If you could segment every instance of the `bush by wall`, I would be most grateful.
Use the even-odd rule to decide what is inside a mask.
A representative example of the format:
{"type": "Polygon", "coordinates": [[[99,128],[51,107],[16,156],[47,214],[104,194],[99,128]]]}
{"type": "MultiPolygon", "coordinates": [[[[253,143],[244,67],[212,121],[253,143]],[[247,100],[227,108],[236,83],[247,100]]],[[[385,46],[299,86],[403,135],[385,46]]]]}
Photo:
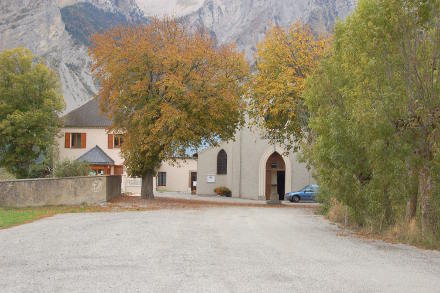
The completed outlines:
{"type": "Polygon", "coordinates": [[[214,191],[217,195],[227,197],[231,197],[232,195],[232,193],[230,189],[226,187],[218,187],[214,189],[214,191]]]}
{"type": "Polygon", "coordinates": [[[91,170],[90,166],[86,163],[77,161],[64,160],[63,162],[57,163],[54,174],[57,178],[69,177],[84,176],[88,176],[91,170]]]}

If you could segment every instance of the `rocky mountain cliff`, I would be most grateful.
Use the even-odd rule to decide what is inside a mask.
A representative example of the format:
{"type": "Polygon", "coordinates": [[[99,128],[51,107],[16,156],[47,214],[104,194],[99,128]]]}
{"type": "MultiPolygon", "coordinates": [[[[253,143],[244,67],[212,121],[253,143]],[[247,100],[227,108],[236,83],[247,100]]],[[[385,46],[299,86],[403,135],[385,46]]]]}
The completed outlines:
{"type": "Polygon", "coordinates": [[[193,27],[200,27],[209,29],[212,35],[216,37],[219,43],[224,43],[235,42],[240,50],[244,50],[249,60],[252,60],[256,49],[256,44],[263,39],[267,29],[273,24],[285,27],[297,21],[301,21],[310,25],[315,33],[322,34],[331,31],[337,19],[345,19],[355,8],[357,0],[206,0],[203,6],[195,12],[183,18],[186,23],[193,27]]]}
{"type": "MultiPolygon", "coordinates": [[[[142,5],[144,12],[136,4],[146,0],[0,0],[0,50],[23,46],[44,57],[49,65],[57,71],[61,80],[67,112],[88,101],[98,91],[90,72],[90,61],[87,50],[88,41],[91,34],[121,24],[149,22],[143,15],[147,5],[142,5]]],[[[235,42],[251,61],[255,51],[256,43],[262,39],[267,28],[272,24],[286,26],[290,23],[299,20],[310,24],[316,33],[331,31],[337,18],[344,19],[355,7],[357,0],[205,0],[204,4],[196,11],[179,19],[193,28],[202,27],[209,30],[219,43],[235,42]]]]}
{"type": "Polygon", "coordinates": [[[1,0],[0,5],[0,50],[8,49],[20,46],[29,48],[36,54],[43,56],[48,64],[57,71],[60,77],[64,96],[66,103],[66,113],[89,100],[98,91],[90,73],[90,60],[88,56],[87,45],[90,34],[97,32],[118,24],[145,21],[142,11],[137,7],[134,0],[1,0]]]}

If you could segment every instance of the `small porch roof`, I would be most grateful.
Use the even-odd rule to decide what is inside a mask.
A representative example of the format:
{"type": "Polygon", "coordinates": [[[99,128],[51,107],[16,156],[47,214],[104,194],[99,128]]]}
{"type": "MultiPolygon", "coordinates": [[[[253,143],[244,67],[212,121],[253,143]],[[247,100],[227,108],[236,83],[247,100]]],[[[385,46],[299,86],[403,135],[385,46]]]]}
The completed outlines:
{"type": "Polygon", "coordinates": [[[102,150],[99,146],[95,146],[95,147],[91,149],[87,152],[79,157],[77,161],[85,162],[90,164],[101,165],[114,165],[114,160],[102,150]]]}

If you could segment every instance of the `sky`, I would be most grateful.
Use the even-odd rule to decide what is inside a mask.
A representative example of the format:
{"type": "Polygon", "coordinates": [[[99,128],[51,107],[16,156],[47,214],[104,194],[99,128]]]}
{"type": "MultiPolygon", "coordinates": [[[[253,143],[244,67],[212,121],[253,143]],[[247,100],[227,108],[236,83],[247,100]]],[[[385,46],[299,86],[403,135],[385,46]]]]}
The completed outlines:
{"type": "Polygon", "coordinates": [[[138,5],[144,12],[145,16],[160,16],[158,17],[167,16],[181,16],[187,14],[196,10],[203,4],[204,0],[136,0],[138,5]]]}

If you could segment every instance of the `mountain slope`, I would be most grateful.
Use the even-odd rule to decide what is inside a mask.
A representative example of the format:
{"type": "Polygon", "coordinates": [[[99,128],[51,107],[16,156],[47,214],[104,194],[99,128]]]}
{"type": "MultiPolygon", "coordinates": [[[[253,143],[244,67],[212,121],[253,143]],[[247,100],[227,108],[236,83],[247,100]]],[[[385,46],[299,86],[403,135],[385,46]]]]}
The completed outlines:
{"type": "Polygon", "coordinates": [[[258,42],[262,40],[266,31],[271,24],[285,26],[298,20],[310,24],[313,30],[317,33],[323,33],[331,31],[337,18],[344,19],[355,7],[357,0],[207,0],[201,8],[195,12],[183,18],[183,21],[192,27],[198,27],[207,28],[217,39],[219,43],[235,42],[240,49],[245,51],[248,59],[252,60],[258,42]]]}
{"type": "MultiPolygon", "coordinates": [[[[85,103],[96,94],[97,89],[90,72],[90,60],[87,47],[90,35],[120,24],[143,23],[149,20],[143,16],[151,13],[141,11],[137,3],[142,3],[144,11],[148,10],[149,4],[159,5],[163,4],[162,0],[0,0],[0,51],[20,46],[29,48],[36,54],[43,56],[49,65],[57,71],[60,76],[67,112],[85,103]]],[[[256,43],[261,40],[271,23],[285,26],[297,20],[309,23],[317,33],[331,31],[337,18],[345,18],[354,8],[357,0],[206,0],[199,9],[179,19],[193,28],[202,27],[209,30],[219,43],[236,42],[240,50],[244,50],[249,60],[253,59],[256,43]]],[[[200,0],[171,0],[183,7],[198,5],[200,0]]]]}
{"type": "Polygon", "coordinates": [[[36,54],[43,56],[49,65],[57,71],[60,77],[64,96],[66,103],[66,112],[71,110],[86,102],[98,91],[90,72],[90,59],[88,55],[87,44],[90,34],[103,30],[118,24],[145,21],[140,10],[132,0],[7,0],[0,2],[0,50],[8,49],[20,46],[29,48],[36,54]]]}

